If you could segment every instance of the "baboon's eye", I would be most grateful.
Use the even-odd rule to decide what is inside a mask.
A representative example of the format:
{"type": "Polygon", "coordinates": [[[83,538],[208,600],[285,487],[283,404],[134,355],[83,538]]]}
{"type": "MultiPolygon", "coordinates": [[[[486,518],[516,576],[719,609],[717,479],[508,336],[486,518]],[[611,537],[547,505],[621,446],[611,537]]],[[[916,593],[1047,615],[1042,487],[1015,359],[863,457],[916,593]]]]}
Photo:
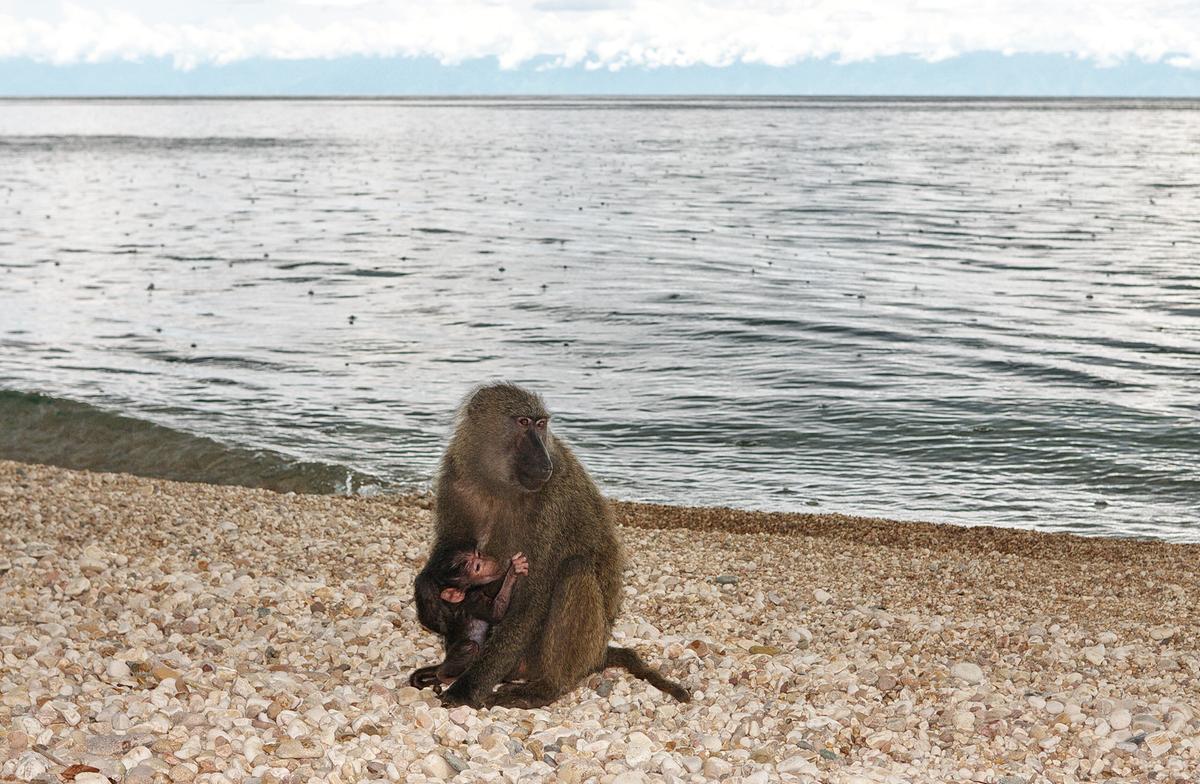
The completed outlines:
{"type": "Polygon", "coordinates": [[[531,423],[531,419],[528,417],[518,417],[517,422],[520,426],[524,427],[528,427],[531,423]]]}
{"type": "Polygon", "coordinates": [[[544,418],[537,420],[536,425],[537,429],[545,429],[547,425],[548,420],[544,418]]]}

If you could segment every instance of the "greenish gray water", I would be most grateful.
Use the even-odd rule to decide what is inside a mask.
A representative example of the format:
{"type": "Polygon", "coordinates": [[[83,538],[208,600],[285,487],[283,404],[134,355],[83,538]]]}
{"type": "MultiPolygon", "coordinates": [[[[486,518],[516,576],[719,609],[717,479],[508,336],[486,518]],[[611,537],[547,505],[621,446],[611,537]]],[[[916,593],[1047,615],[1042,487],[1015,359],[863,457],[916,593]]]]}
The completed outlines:
{"type": "Polygon", "coordinates": [[[272,450],[243,448],[106,411],[84,403],[0,389],[0,456],[8,459],[80,469],[130,473],[183,481],[262,487],[282,492],[344,493],[378,486],[375,479],[336,465],[296,460],[272,450]]]}
{"type": "Polygon", "coordinates": [[[332,492],[358,471],[354,486],[416,487],[430,480],[458,398],[475,382],[508,377],[544,392],[564,433],[612,496],[769,509],[820,510],[1200,541],[1200,500],[1200,103],[1180,101],[595,100],[0,101],[0,387],[49,397],[0,396],[0,455],[217,481],[332,492]]]}

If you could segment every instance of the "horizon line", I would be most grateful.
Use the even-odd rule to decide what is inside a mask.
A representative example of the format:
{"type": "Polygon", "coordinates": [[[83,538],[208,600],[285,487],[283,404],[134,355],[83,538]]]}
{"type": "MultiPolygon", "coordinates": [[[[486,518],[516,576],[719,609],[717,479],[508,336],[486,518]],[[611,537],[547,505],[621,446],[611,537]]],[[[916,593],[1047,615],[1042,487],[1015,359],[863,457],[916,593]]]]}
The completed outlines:
{"type": "Polygon", "coordinates": [[[1039,94],[1011,95],[1000,93],[970,93],[956,94],[934,93],[893,94],[825,93],[521,93],[323,93],[302,94],[270,93],[191,94],[187,93],[138,94],[64,94],[33,95],[0,94],[0,101],[42,101],[65,100],[98,101],[132,100],[137,101],[174,100],[206,101],[215,100],[394,100],[417,101],[446,100],[497,100],[512,99],[535,100],[625,100],[630,101],[707,99],[712,100],[760,101],[771,100],[830,100],[851,102],[870,101],[998,101],[1030,102],[1053,101],[1146,101],[1157,102],[1186,101],[1200,103],[1200,96],[1188,95],[1102,94],[1091,95],[1069,94],[1039,94]]]}

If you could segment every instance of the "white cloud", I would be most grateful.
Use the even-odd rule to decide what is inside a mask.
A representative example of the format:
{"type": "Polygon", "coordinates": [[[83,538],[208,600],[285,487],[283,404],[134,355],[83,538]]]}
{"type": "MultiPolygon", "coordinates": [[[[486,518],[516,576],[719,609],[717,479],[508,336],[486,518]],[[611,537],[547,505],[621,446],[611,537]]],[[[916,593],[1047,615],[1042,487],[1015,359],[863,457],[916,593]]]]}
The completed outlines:
{"type": "Polygon", "coordinates": [[[1175,0],[993,0],[974,4],[940,0],[810,0],[801,3],[772,0],[535,0],[511,3],[482,0],[415,2],[400,0],[216,0],[207,3],[173,0],[115,0],[103,3],[48,3],[43,0],[0,0],[0,57],[23,57],[57,63],[169,57],[181,68],[257,57],[286,59],[366,56],[430,56],[447,63],[494,55],[507,69],[541,56],[558,64],[605,68],[705,65],[723,66],[736,62],[785,65],[809,58],[833,57],[844,63],[903,53],[934,61],[973,51],[1070,54],[1105,64],[1132,58],[1194,68],[1200,61],[1200,3],[1175,0]]]}

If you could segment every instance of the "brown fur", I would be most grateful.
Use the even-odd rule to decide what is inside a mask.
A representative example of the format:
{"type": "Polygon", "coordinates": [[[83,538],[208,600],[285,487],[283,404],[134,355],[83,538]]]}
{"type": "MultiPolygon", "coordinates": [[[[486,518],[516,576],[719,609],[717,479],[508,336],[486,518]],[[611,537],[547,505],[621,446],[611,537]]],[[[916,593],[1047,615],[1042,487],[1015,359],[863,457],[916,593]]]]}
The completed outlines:
{"type": "Polygon", "coordinates": [[[542,440],[554,467],[548,481],[532,492],[513,479],[521,443],[516,417],[548,418],[542,398],[511,384],[496,384],[477,388],[461,406],[456,429],[442,461],[435,501],[436,542],[474,540],[485,554],[504,561],[520,550],[529,558],[529,575],[516,586],[506,619],[495,628],[476,659],[442,697],[449,704],[537,706],[551,702],[609,661],[608,639],[620,606],[623,557],[611,510],[572,451],[546,428],[542,440]],[[524,660],[525,683],[508,683],[493,691],[524,660]]]}

